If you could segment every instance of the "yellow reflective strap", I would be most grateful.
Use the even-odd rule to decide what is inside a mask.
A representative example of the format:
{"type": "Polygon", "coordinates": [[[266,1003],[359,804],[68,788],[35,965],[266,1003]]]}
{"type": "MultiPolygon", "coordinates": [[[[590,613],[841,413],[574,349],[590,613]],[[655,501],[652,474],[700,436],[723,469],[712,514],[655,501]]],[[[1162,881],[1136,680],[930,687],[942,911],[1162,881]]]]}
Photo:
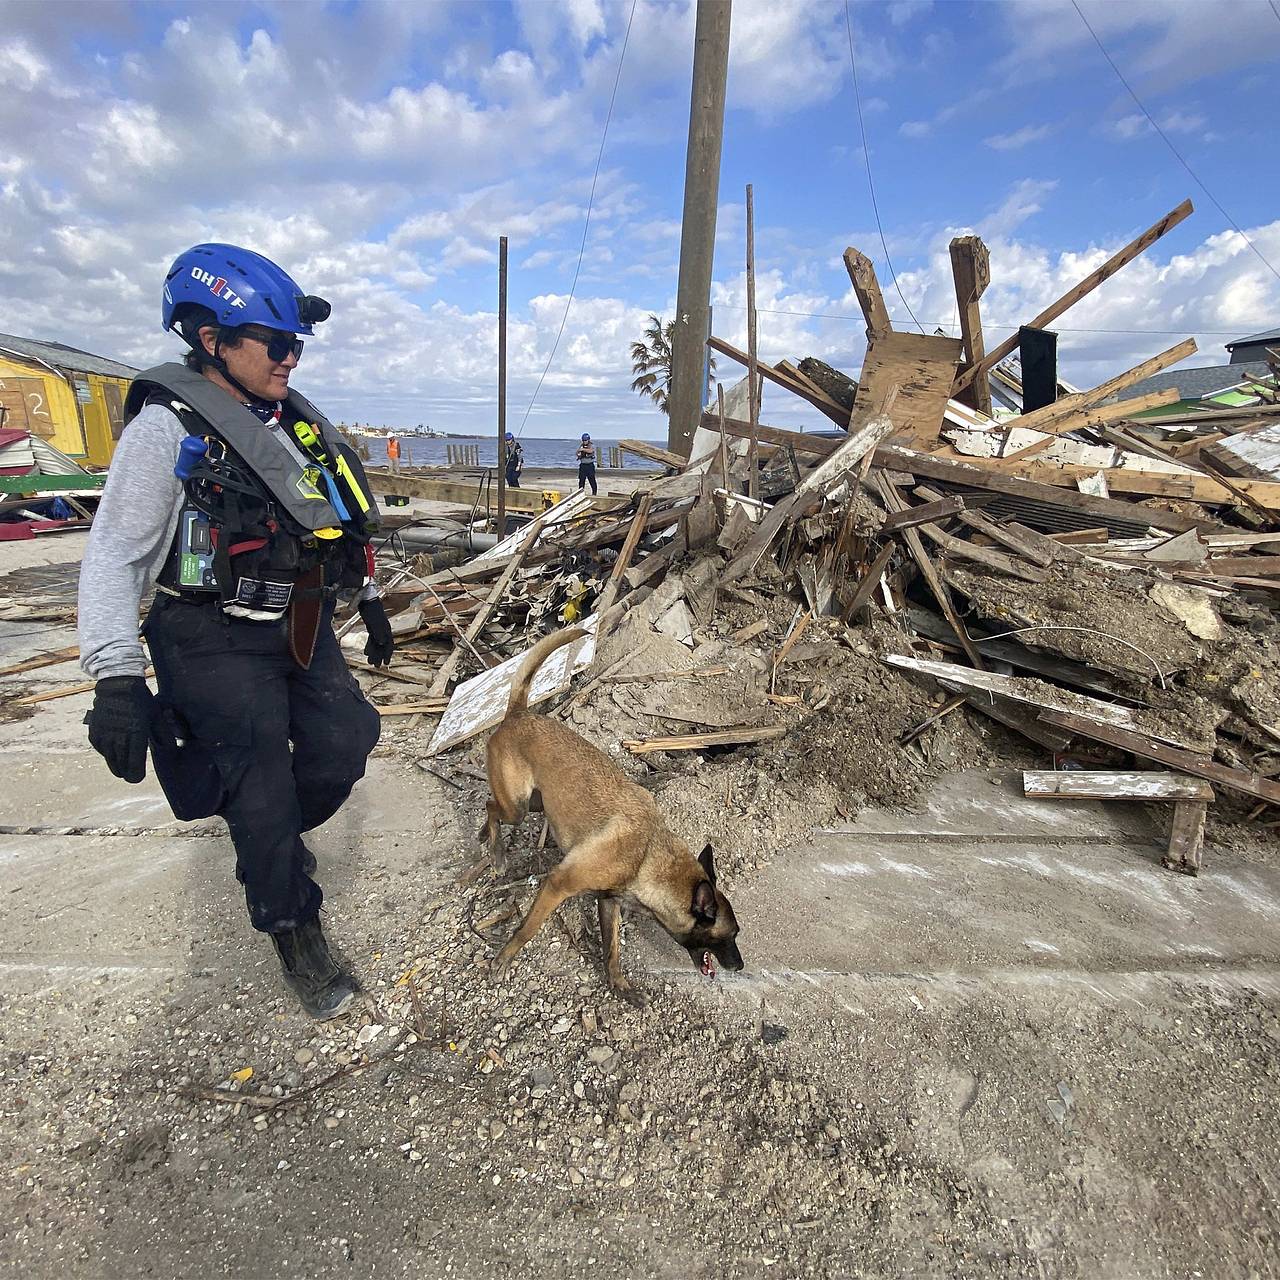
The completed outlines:
{"type": "Polygon", "coordinates": [[[363,513],[368,513],[371,508],[371,503],[362,490],[356,477],[344,457],[338,455],[336,461],[337,470],[340,477],[345,480],[352,496],[359,505],[363,513]]]}

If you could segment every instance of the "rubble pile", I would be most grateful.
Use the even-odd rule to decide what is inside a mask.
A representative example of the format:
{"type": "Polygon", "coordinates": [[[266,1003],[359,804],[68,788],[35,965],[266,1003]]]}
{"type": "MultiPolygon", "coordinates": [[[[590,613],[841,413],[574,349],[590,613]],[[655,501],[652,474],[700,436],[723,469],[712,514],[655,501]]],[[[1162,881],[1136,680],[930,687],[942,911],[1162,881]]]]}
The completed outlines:
{"type": "MultiPolygon", "coordinates": [[[[1276,607],[1280,578],[1280,478],[1233,466],[1222,444],[1261,437],[1280,417],[1265,384],[1247,404],[1156,420],[1132,416],[1177,398],[1174,388],[1116,403],[1115,394],[1193,351],[1190,339],[1089,391],[1059,384],[1052,402],[999,420],[991,415],[991,384],[1022,395],[1021,376],[1004,364],[1009,342],[984,356],[977,307],[986,250],[971,236],[953,245],[963,340],[894,332],[868,259],[851,249],[845,261],[868,323],[868,352],[858,381],[817,360],[754,362],[761,377],[815,406],[842,429],[810,434],[760,425],[749,386],[734,387],[700,422],[689,460],[623,498],[592,499],[580,493],[550,508],[475,560],[427,574],[401,571],[401,654],[424,664],[398,673],[425,693],[397,711],[448,711],[427,752],[445,768],[449,752],[477,741],[501,714],[504,675],[540,634],[586,620],[593,634],[540,697],[564,696],[552,709],[661,795],[681,835],[713,838],[748,867],[820,822],[851,817],[864,802],[903,803],[936,772],[996,756],[1028,765],[1028,794],[1041,794],[1035,769],[1107,771],[1109,795],[1176,801],[1181,823],[1202,831],[1208,797],[1241,797],[1250,821],[1274,825],[1280,806],[1276,607]]],[[[1182,219],[1183,205],[1068,295],[1073,302],[1182,219]]],[[[1197,872],[1200,836],[1194,830],[1170,863],[1197,872]]],[[[752,357],[713,337],[716,352],[750,365],[752,357]]]]}

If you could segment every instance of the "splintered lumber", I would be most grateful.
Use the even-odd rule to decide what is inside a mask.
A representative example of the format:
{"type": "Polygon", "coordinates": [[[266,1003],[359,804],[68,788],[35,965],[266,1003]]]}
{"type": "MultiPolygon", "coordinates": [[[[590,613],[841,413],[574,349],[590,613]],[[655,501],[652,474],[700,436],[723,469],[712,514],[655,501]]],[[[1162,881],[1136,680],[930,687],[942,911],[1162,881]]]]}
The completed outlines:
{"type": "Polygon", "coordinates": [[[471,647],[505,596],[513,579],[537,541],[543,522],[541,517],[531,525],[529,536],[523,546],[510,560],[494,588],[481,606],[461,637],[463,644],[455,646],[437,673],[430,690],[433,697],[444,694],[462,656],[463,645],[471,647]]]}
{"type": "Polygon", "coordinates": [[[1206,519],[1193,519],[1180,514],[1151,507],[1137,507],[1122,500],[1096,497],[994,470],[989,459],[981,465],[973,465],[972,460],[947,458],[892,444],[880,444],[875,453],[875,464],[891,469],[925,476],[933,480],[986,490],[1068,507],[1086,517],[1143,524],[1178,533],[1196,527],[1222,532],[1224,527],[1206,519]]]}
{"type": "Polygon", "coordinates": [[[919,445],[930,444],[937,440],[950,394],[956,366],[961,356],[961,339],[903,332],[891,332],[875,340],[868,348],[855,397],[855,412],[874,412],[890,388],[897,387],[898,393],[891,407],[886,409],[897,431],[919,445]]]}
{"type": "MultiPolygon", "coordinates": [[[[1046,433],[1043,438],[1012,452],[1001,455],[1007,460],[1033,456],[1059,444],[1058,435],[1070,432],[1096,431],[1106,437],[1109,423],[1126,419],[1132,413],[1173,403],[1181,396],[1176,388],[1167,388],[1117,403],[1088,408],[1073,412],[1065,418],[1036,426],[1031,429],[1046,433]]],[[[1128,439],[1122,442],[1122,447],[1166,460],[1179,462],[1172,454],[1157,449],[1146,442],[1135,439],[1128,439]]],[[[1018,418],[1004,423],[1008,427],[1019,428],[1023,425],[1018,418]]],[[[1180,461],[1181,466],[1189,465],[1180,461]]]]}
{"type": "Polygon", "coordinates": [[[783,725],[748,726],[705,733],[698,733],[623,741],[622,745],[634,754],[641,755],[659,751],[671,752],[697,750],[718,746],[749,744],[781,738],[787,731],[787,726],[783,725]]]}
{"type": "Polygon", "coordinates": [[[895,429],[888,416],[880,416],[870,420],[837,444],[836,449],[803,478],[793,493],[772,507],[755,528],[742,551],[727,567],[721,580],[724,585],[735,581],[754,569],[788,519],[854,467],[895,429]]]}
{"type": "MultiPolygon", "coordinates": [[[[985,470],[1014,475],[1060,487],[1073,488],[1079,479],[1093,477],[1101,471],[1110,491],[1152,496],[1172,497],[1219,505],[1261,505],[1270,514],[1280,511],[1280,482],[1234,480],[1226,483],[1203,474],[1145,471],[1120,467],[1101,468],[1076,464],[1002,459],[983,459],[980,465],[985,470]]],[[[949,453],[931,455],[938,459],[950,459],[949,453]]]]}
{"type": "Polygon", "coordinates": [[[933,525],[923,525],[919,531],[952,556],[982,564],[1013,577],[1029,582],[1038,583],[1044,582],[1048,574],[1037,564],[1025,565],[1002,552],[972,543],[944,532],[933,525]]]}
{"type": "MultiPolygon", "coordinates": [[[[1048,713],[1066,712],[1081,723],[1145,737],[1135,713],[1130,709],[1056,687],[1031,677],[1012,677],[986,671],[977,671],[955,664],[895,655],[887,655],[881,660],[888,665],[930,676],[957,686],[983,691],[1037,708],[1050,723],[1058,724],[1058,720],[1048,713]]],[[[1190,754],[1181,740],[1167,734],[1160,734],[1162,740],[1177,744],[1180,754],[1190,754]]]]}
{"type": "MultiPolygon", "coordinates": [[[[804,357],[799,363],[796,371],[807,379],[809,383],[852,412],[857,383],[843,373],[815,357],[804,357]]],[[[780,362],[780,367],[784,367],[785,362],[780,362]]]]}
{"type": "Polygon", "coordinates": [[[1197,777],[1161,771],[1110,772],[1106,771],[1060,771],[1028,770],[1023,772],[1024,794],[1030,798],[1101,799],[1132,799],[1158,801],[1194,800],[1212,802],[1215,794],[1210,784],[1197,777]]]}
{"type": "Polygon", "coordinates": [[[867,604],[881,580],[887,566],[894,553],[895,548],[893,541],[888,541],[878,552],[860,582],[851,600],[842,613],[842,620],[847,624],[863,606],[867,604]]]}
{"type": "Polygon", "coordinates": [[[932,522],[945,519],[958,514],[966,509],[966,499],[958,494],[946,497],[939,496],[936,500],[913,507],[903,506],[900,510],[889,512],[879,532],[886,534],[932,522]]]}
{"type": "Polygon", "coordinates": [[[1280,805],[1280,784],[1262,775],[1220,765],[1205,756],[1183,749],[1175,748],[1142,733],[1111,724],[1106,724],[1063,710],[1046,710],[1041,712],[1040,719],[1057,727],[1164,765],[1172,769],[1201,778],[1274,805],[1280,805]]]}
{"type": "MultiPolygon", "coordinates": [[[[981,363],[986,355],[980,317],[979,301],[990,281],[990,263],[988,247],[977,235],[954,237],[949,246],[966,369],[981,363]]],[[[965,391],[962,401],[989,417],[993,414],[989,383],[985,372],[979,372],[965,391]]]]}
{"type": "MultiPolygon", "coordinates": [[[[1120,420],[1139,410],[1129,401],[1107,406],[1102,411],[1096,408],[1113,395],[1138,383],[1195,353],[1197,345],[1193,338],[1189,338],[1090,389],[1060,398],[1052,404],[1001,422],[1001,427],[1029,429],[1058,433],[1077,429],[1088,417],[1087,411],[1094,411],[1095,420],[1109,421],[1120,420]]],[[[1174,402],[1176,397],[1151,404],[1174,402]]]]}
{"type": "MultiPolygon", "coordinates": [[[[616,598],[623,576],[629,567],[637,545],[647,526],[648,516],[654,497],[647,493],[641,497],[625,539],[609,578],[596,605],[595,614],[603,616],[616,598]]],[[[603,638],[601,633],[597,631],[597,638],[603,638]]]]}
{"type": "Polygon", "coordinates": [[[870,259],[853,247],[847,247],[843,256],[848,273],[867,325],[866,334],[869,347],[893,331],[874,267],[870,259]]]}
{"type": "MultiPolygon", "coordinates": [[[[797,395],[812,405],[842,428],[848,425],[850,415],[848,411],[824,393],[818,394],[811,387],[802,384],[762,360],[757,359],[756,366],[760,376],[797,395]]],[[[718,354],[725,355],[748,368],[750,361],[749,354],[712,335],[707,341],[707,345],[718,354]]],[[[717,426],[713,414],[709,424],[712,430],[717,426]]]]}
{"type": "Polygon", "coordinates": [[[618,449],[666,467],[682,469],[688,461],[678,454],[644,441],[625,439],[618,441],[618,449]]]}
{"type": "Polygon", "coordinates": [[[449,699],[444,697],[439,697],[408,703],[374,705],[381,717],[390,717],[414,714],[438,714],[447,708],[449,699]]]}
{"type": "MultiPolygon", "coordinates": [[[[1043,328],[1120,270],[1193,212],[1191,200],[1185,200],[1041,312],[1030,322],[1028,327],[1043,328]]],[[[978,376],[986,373],[1017,348],[1019,336],[1015,332],[976,364],[964,371],[956,381],[955,394],[972,384],[978,376]]]]}
{"type": "MultiPolygon", "coordinates": [[[[412,497],[473,507],[485,508],[490,494],[486,485],[400,474],[394,475],[387,471],[368,469],[366,473],[375,494],[412,497]]],[[[508,510],[529,514],[542,512],[543,506],[540,490],[507,489],[506,500],[508,510]]],[[[496,486],[492,495],[496,503],[496,486]]]]}
{"type": "MultiPolygon", "coordinates": [[[[985,670],[985,665],[956,612],[948,588],[940,578],[920,539],[920,531],[914,528],[901,529],[901,535],[925,582],[952,628],[972,666],[979,670],[985,670]]],[[[876,478],[880,492],[890,513],[901,513],[907,506],[885,474],[879,473],[876,478]]]]}

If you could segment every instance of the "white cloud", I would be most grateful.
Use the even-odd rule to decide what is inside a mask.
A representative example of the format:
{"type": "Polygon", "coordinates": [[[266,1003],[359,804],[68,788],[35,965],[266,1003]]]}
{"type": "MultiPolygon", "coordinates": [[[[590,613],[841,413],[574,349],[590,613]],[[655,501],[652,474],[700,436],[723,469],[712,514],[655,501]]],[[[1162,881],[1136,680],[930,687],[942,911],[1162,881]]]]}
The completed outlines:
{"type": "MultiPolygon", "coordinates": [[[[1108,123],[1104,128],[1111,137],[1120,141],[1128,141],[1154,133],[1152,126],[1146,115],[1139,113],[1131,113],[1108,123]]],[[[1201,133],[1207,123],[1206,117],[1198,113],[1174,110],[1157,117],[1160,128],[1166,133],[1182,134],[1187,135],[1201,133]]],[[[1212,136],[1204,132],[1203,137],[1207,140],[1212,136]]]]}
{"type": "Polygon", "coordinates": [[[902,136],[910,138],[921,138],[929,136],[933,131],[932,122],[921,120],[904,121],[899,127],[899,132],[902,136]]]}
{"type": "Polygon", "coordinates": [[[1036,126],[1028,125],[1010,133],[993,135],[984,139],[985,145],[993,149],[1003,151],[1016,150],[1043,140],[1053,132],[1053,126],[1048,123],[1036,126]]]}
{"type": "Polygon", "coordinates": [[[28,92],[48,78],[50,69],[48,63],[20,39],[10,39],[0,46],[0,86],[28,92]]]}

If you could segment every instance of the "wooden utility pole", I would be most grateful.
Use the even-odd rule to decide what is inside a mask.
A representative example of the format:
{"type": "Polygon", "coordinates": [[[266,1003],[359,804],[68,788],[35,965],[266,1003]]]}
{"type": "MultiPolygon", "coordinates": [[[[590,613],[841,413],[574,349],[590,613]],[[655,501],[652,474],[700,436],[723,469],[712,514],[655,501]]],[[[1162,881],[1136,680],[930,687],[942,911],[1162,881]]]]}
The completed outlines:
{"type": "Polygon", "coordinates": [[[752,433],[748,453],[748,497],[758,498],[758,476],[757,472],[758,442],[757,435],[760,416],[761,394],[761,380],[758,367],[758,340],[755,289],[754,212],[753,188],[751,183],[746,185],[746,277],[748,344],[748,387],[749,419],[752,433]]]}
{"type": "Polygon", "coordinates": [[[499,246],[498,370],[497,405],[497,462],[498,470],[497,493],[497,534],[500,539],[506,536],[506,440],[507,307],[508,239],[502,235],[499,246]]]}
{"type": "Polygon", "coordinates": [[[668,449],[687,458],[703,405],[704,346],[707,330],[714,250],[731,19],[731,0],[698,0],[697,10],[676,314],[673,339],[672,375],[668,406],[668,449]]]}

